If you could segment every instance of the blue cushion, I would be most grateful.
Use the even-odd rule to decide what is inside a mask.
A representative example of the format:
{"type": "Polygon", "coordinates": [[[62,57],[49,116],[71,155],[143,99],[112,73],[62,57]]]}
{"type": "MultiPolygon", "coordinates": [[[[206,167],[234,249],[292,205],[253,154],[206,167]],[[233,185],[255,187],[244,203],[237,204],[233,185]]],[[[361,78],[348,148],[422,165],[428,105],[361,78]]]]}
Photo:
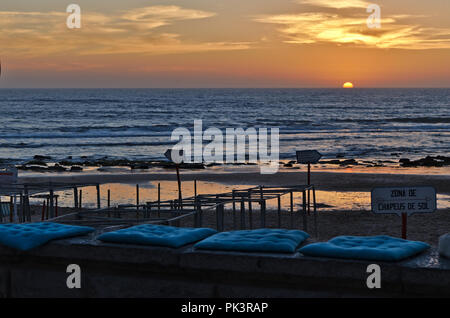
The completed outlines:
{"type": "Polygon", "coordinates": [[[309,237],[307,233],[297,230],[271,229],[258,229],[256,230],[246,230],[226,232],[222,232],[212,236],[196,244],[194,247],[200,249],[254,252],[268,252],[291,253],[295,252],[297,246],[309,237]]]}
{"type": "Polygon", "coordinates": [[[315,243],[306,246],[300,249],[301,253],[306,255],[338,258],[367,260],[386,261],[396,261],[404,259],[419,253],[430,247],[429,245],[423,242],[406,240],[387,236],[374,236],[370,237],[350,236],[338,236],[327,242],[315,243]]]}
{"type": "Polygon", "coordinates": [[[75,226],[63,224],[47,222],[37,222],[39,223],[16,224],[0,224],[0,244],[20,250],[25,251],[44,244],[51,240],[64,238],[87,234],[95,230],[94,228],[82,226],[75,226]]]}
{"type": "Polygon", "coordinates": [[[147,224],[143,224],[111,232],[105,233],[99,236],[98,239],[107,242],[125,243],[151,245],[164,246],[177,248],[200,240],[218,232],[209,228],[184,228],[147,224]]]}

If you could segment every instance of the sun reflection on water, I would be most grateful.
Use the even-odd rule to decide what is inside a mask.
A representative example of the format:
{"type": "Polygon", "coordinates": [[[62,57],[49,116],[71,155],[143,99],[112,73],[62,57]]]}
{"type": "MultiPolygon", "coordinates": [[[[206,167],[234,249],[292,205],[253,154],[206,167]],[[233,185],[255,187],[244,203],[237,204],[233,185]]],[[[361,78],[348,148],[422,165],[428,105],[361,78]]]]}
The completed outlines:
{"type": "MultiPolygon", "coordinates": [[[[345,192],[316,190],[316,196],[319,210],[324,211],[353,211],[370,210],[370,192],[355,192],[351,191],[345,192]]],[[[108,190],[110,190],[111,196],[111,206],[122,204],[136,204],[136,184],[112,183],[100,185],[100,195],[102,207],[106,207],[108,198],[108,190]]],[[[157,201],[158,197],[158,183],[160,184],[161,190],[161,200],[170,200],[178,198],[178,189],[176,181],[163,181],[159,182],[153,182],[139,183],[139,200],[141,204],[150,201],[157,201]]],[[[197,181],[197,194],[214,194],[230,192],[234,189],[244,189],[257,186],[253,184],[243,185],[231,185],[220,183],[197,181]]],[[[88,208],[95,208],[97,203],[96,187],[86,187],[82,189],[83,193],[83,207],[88,208]]],[[[59,206],[73,207],[73,192],[70,190],[55,193],[59,195],[59,206]]],[[[194,196],[194,181],[186,181],[182,183],[182,193],[184,198],[194,196]]],[[[444,195],[438,194],[438,208],[443,209],[450,208],[450,195],[444,195]]],[[[286,210],[290,209],[290,200],[289,195],[284,195],[281,200],[282,209],[286,210]]],[[[294,198],[294,205],[296,210],[302,209],[302,199],[299,193],[294,198]]],[[[277,199],[267,200],[267,209],[277,209],[277,199]]],[[[38,200],[33,199],[32,203],[43,203],[38,200]]]]}

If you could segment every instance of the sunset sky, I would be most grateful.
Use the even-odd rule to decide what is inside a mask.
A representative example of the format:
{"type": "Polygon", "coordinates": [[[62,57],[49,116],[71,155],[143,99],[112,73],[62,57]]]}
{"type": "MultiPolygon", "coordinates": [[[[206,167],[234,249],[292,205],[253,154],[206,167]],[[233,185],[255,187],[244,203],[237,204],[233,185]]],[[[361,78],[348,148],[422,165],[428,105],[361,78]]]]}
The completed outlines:
{"type": "Polygon", "coordinates": [[[192,0],[163,1],[137,0],[71,0],[66,3],[60,0],[2,0],[0,4],[0,57],[2,61],[2,75],[0,87],[252,87],[341,87],[344,82],[351,81],[358,87],[450,87],[450,0],[380,0],[373,2],[362,0],[192,0]],[[82,29],[68,29],[66,7],[72,3],[80,5],[82,12],[82,29]],[[370,2],[381,6],[381,29],[371,29],[365,24],[369,14],[365,11],[370,2]]]}

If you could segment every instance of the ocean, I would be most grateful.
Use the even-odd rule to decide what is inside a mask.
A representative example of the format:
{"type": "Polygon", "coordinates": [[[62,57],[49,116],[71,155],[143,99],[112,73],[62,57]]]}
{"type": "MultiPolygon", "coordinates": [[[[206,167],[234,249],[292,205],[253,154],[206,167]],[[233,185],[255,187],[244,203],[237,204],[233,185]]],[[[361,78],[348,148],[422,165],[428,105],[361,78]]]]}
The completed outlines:
{"type": "Polygon", "coordinates": [[[163,159],[165,150],[171,145],[170,136],[173,130],[178,127],[193,129],[194,120],[203,119],[203,128],[280,128],[280,159],[294,158],[296,149],[318,149],[326,159],[338,157],[365,159],[381,159],[401,156],[414,159],[428,155],[448,155],[450,148],[450,89],[216,89],[0,89],[0,157],[3,161],[20,163],[29,160],[35,155],[46,155],[58,160],[71,156],[75,159],[82,156],[97,158],[107,156],[111,158],[144,159],[163,159]]]}

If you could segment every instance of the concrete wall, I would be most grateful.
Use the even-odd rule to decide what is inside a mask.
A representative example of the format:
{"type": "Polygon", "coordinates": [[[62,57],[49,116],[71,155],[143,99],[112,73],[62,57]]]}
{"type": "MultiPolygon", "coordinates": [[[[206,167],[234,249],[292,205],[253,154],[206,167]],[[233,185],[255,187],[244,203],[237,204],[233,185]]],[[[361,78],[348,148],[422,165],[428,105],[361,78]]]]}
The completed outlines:
{"type": "Polygon", "coordinates": [[[299,253],[293,255],[232,253],[228,252],[208,252],[195,250],[190,246],[179,249],[101,243],[92,236],[56,241],[28,252],[20,252],[4,247],[0,248],[0,297],[7,297],[326,297],[365,296],[369,297],[388,296],[450,296],[450,260],[440,258],[434,249],[415,258],[395,263],[378,263],[381,267],[382,288],[378,290],[371,290],[366,287],[367,267],[372,262],[305,257],[299,253]],[[66,269],[69,264],[78,264],[81,268],[81,289],[69,289],[66,285],[67,276],[66,269]]]}

